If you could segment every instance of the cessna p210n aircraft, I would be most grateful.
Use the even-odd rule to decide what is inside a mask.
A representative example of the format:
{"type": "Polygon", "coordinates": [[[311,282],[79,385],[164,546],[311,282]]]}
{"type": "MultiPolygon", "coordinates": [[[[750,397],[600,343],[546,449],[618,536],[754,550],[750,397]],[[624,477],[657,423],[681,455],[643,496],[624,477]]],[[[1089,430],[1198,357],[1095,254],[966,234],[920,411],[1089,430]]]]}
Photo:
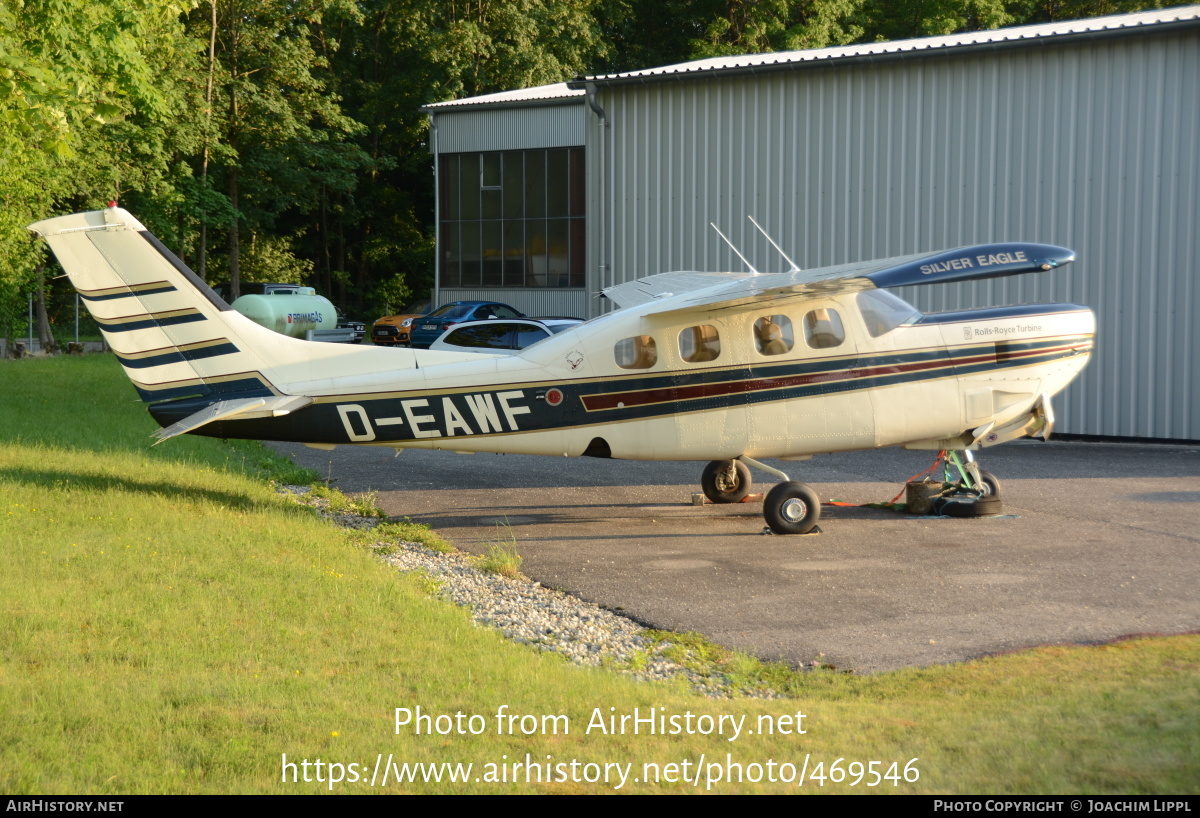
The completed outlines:
{"type": "MultiPolygon", "coordinates": [[[[664,273],[604,290],[620,308],[509,356],[311,343],[277,334],[235,312],[125,210],[111,208],[45,220],[29,228],[46,238],[161,430],[160,440],[183,434],[300,442],[326,449],[338,444],[629,459],[709,461],[701,481],[706,494],[717,503],[741,500],[751,488],[748,464],[783,478],[764,499],[764,517],[774,532],[799,535],[814,529],[821,504],[811,489],[756,459],[804,460],[818,453],[896,446],[935,450],[975,450],[1024,436],[1049,437],[1054,423],[1050,400],[1082,370],[1093,351],[1094,316],[1088,308],[1069,304],[1024,305],[924,315],[885,288],[1047,271],[1074,260],[1071,250],[1026,242],[993,244],[808,270],[779,273],[664,273]]],[[[987,486],[972,460],[973,481],[987,486]]]]}

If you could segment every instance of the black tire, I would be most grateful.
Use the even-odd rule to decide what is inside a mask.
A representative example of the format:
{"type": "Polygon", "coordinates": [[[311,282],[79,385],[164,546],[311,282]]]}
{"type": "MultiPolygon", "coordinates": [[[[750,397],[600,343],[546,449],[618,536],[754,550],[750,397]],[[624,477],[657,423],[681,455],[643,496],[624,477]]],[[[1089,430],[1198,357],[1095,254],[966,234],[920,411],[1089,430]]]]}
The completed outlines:
{"type": "Polygon", "coordinates": [[[976,487],[982,489],[981,497],[992,497],[997,499],[1001,497],[1001,484],[994,474],[980,470],[981,484],[976,487]]]}
{"type": "Polygon", "coordinates": [[[937,513],[947,516],[961,518],[973,518],[999,514],[1002,510],[1002,503],[999,497],[985,496],[975,497],[971,496],[953,495],[943,501],[937,513]]]}
{"type": "Polygon", "coordinates": [[[806,534],[816,526],[821,510],[819,498],[806,484],[794,480],[777,484],[767,495],[764,501],[764,517],[770,529],[777,534],[790,535],[806,534]]]}
{"type": "Polygon", "coordinates": [[[745,464],[738,460],[730,461],[711,461],[702,472],[701,485],[704,494],[714,504],[740,503],[750,492],[752,481],[750,470],[745,464]],[[729,481],[727,475],[730,462],[735,470],[736,480],[732,485],[729,481]]]}

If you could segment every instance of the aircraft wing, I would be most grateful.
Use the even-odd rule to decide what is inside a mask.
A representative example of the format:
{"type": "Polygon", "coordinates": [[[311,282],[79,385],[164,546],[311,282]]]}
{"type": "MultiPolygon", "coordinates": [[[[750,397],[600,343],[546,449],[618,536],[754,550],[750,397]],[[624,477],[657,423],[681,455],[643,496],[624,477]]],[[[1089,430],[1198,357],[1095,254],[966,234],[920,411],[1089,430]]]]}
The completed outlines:
{"type": "Polygon", "coordinates": [[[815,269],[771,274],[674,272],[661,274],[606,288],[603,293],[621,307],[640,305],[656,299],[664,299],[662,313],[704,308],[711,311],[740,308],[761,301],[799,299],[844,292],[998,277],[1050,270],[1074,260],[1074,251],[1051,245],[1009,242],[969,246],[950,250],[851,263],[815,269]],[[692,293],[682,300],[672,297],[692,293]]]}
{"type": "Polygon", "coordinates": [[[729,284],[743,280],[750,274],[729,272],[728,273],[716,272],[676,271],[657,274],[605,288],[602,293],[621,308],[639,305],[656,299],[699,290],[707,290],[719,284],[729,284]]]}

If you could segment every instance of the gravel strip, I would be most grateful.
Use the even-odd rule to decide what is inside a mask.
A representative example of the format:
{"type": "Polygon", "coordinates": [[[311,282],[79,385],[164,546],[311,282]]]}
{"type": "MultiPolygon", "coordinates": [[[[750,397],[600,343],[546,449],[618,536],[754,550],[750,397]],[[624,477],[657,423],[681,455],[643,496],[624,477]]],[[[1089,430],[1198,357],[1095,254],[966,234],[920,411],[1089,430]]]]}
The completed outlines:
{"type": "MultiPolygon", "coordinates": [[[[444,555],[415,542],[382,540],[374,545],[383,560],[403,572],[421,572],[434,579],[441,597],[470,610],[475,623],[495,628],[512,641],[561,654],[580,665],[602,666],[643,679],[663,681],[683,678],[698,693],[711,698],[747,697],[776,698],[778,694],[768,689],[739,689],[722,671],[688,652],[683,659],[687,665],[668,657],[668,653],[679,654],[676,644],[647,636],[649,630],[622,616],[559,591],[553,590],[523,576],[509,578],[477,569],[478,558],[459,552],[444,555]]],[[[279,490],[343,527],[368,530],[383,522],[375,518],[331,512],[328,499],[308,497],[308,487],[280,485],[279,490]]]]}

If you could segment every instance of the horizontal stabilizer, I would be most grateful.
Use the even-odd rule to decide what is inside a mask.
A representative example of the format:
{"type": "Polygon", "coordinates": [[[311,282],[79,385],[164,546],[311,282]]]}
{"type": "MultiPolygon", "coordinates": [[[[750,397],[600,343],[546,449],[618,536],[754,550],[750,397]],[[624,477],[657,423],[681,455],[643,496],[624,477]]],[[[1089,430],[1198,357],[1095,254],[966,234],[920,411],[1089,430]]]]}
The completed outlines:
{"type": "Polygon", "coordinates": [[[738,309],[759,301],[808,298],[867,289],[920,285],[1006,276],[1050,270],[1075,260],[1074,251],[1051,245],[1007,242],[971,246],[951,250],[858,262],[815,269],[756,275],[732,273],[665,273],[604,289],[604,294],[623,307],[645,304],[656,299],[664,300],[663,308],[655,312],[738,309]],[[682,299],[670,297],[677,294],[691,294],[682,299]]]}
{"type": "Polygon", "coordinates": [[[284,415],[313,403],[312,397],[283,395],[269,398],[261,397],[219,401],[169,426],[158,430],[153,435],[157,440],[155,444],[179,435],[190,432],[207,424],[219,420],[260,418],[284,415]]]}

